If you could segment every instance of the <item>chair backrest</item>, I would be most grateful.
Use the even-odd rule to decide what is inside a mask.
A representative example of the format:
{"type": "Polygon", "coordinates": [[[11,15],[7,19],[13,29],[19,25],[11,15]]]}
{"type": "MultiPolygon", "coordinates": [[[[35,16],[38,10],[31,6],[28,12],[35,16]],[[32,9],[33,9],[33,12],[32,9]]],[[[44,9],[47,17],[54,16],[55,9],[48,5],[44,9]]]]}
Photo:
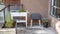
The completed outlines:
{"type": "Polygon", "coordinates": [[[31,19],[38,20],[36,19],[41,19],[41,15],[37,13],[32,13],[31,15],[31,19]]]}

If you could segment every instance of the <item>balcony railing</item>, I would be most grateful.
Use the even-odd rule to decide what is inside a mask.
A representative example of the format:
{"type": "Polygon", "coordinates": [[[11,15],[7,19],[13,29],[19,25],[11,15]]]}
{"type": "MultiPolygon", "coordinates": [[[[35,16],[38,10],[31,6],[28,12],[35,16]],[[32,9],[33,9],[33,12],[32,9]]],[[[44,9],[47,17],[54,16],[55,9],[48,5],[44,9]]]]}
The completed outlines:
{"type": "MultiPolygon", "coordinates": [[[[6,9],[10,6],[5,6],[4,8],[0,10],[0,19],[1,17],[0,22],[4,22],[5,21],[5,17],[6,13],[8,10],[6,9]]],[[[1,8],[2,8],[2,7],[1,6],[1,8]]]]}

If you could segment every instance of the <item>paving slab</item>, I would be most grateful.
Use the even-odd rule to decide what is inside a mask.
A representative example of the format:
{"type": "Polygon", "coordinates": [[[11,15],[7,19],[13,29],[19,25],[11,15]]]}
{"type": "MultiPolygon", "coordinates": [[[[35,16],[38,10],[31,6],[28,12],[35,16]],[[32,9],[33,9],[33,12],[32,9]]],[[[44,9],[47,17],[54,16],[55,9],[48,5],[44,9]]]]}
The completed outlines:
{"type": "Polygon", "coordinates": [[[19,27],[17,31],[18,33],[16,34],[22,34],[20,33],[25,34],[57,34],[57,33],[52,27],[46,28],[41,27],[39,28],[20,28],[19,30],[19,27]]]}

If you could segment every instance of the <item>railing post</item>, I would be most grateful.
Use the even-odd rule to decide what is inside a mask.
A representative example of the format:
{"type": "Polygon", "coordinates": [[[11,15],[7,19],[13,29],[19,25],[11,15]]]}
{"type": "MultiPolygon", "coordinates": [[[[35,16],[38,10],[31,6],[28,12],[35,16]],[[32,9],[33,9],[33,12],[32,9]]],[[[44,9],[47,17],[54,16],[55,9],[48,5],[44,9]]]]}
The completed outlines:
{"type": "Polygon", "coordinates": [[[5,9],[3,10],[4,16],[4,22],[5,20],[5,9]]]}

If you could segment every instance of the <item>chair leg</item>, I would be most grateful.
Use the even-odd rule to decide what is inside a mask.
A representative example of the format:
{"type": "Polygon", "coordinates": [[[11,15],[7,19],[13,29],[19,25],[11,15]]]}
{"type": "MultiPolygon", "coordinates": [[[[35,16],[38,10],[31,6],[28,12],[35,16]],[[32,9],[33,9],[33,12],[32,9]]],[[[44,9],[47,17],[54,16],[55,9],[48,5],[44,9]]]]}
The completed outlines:
{"type": "Polygon", "coordinates": [[[31,18],[31,26],[32,28],[32,24],[33,20],[31,18]]]}
{"type": "Polygon", "coordinates": [[[26,23],[26,29],[27,27],[27,16],[25,17],[26,23]]]}
{"type": "Polygon", "coordinates": [[[41,25],[41,21],[39,19],[39,25],[41,25]]]}
{"type": "Polygon", "coordinates": [[[27,21],[26,23],[26,29],[27,27],[27,21]]]}

